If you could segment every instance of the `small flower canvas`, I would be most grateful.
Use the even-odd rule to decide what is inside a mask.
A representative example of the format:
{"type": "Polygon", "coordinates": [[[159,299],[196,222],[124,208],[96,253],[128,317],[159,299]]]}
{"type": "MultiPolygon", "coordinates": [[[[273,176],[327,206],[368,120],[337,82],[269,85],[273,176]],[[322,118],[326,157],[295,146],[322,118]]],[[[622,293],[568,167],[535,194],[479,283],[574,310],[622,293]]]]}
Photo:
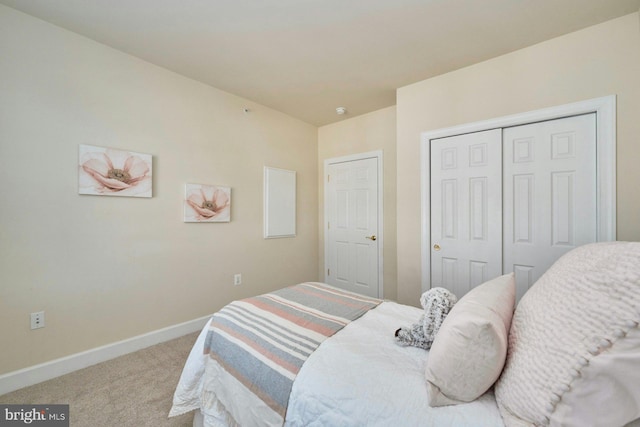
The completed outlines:
{"type": "Polygon", "coordinates": [[[198,223],[209,222],[230,222],[231,187],[195,184],[186,184],[185,189],[184,214],[184,222],[194,222],[198,223]]]}
{"type": "Polygon", "coordinates": [[[139,197],[152,197],[152,155],[87,145],[79,145],[79,194],[139,197]]]}

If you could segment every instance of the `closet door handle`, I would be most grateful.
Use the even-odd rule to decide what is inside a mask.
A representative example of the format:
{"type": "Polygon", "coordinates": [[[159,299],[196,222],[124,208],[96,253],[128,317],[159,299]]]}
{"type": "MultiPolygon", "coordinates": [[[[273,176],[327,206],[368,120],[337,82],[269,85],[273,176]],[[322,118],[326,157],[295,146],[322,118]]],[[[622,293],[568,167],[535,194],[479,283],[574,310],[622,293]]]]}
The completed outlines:
{"type": "Polygon", "coordinates": [[[370,236],[367,236],[364,238],[372,240],[373,241],[377,240],[377,237],[374,235],[370,236]]]}
{"type": "Polygon", "coordinates": [[[438,245],[437,243],[433,245],[433,249],[436,251],[440,251],[441,248],[439,244],[438,245]]]}

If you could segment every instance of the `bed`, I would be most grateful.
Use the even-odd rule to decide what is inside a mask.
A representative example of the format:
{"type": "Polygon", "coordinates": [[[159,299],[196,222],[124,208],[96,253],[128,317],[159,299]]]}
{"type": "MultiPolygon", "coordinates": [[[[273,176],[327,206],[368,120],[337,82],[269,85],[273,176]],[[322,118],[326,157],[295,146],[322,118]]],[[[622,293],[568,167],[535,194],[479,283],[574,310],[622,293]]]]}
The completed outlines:
{"type": "MultiPolygon", "coordinates": [[[[281,419],[272,414],[273,408],[265,410],[259,400],[245,394],[255,386],[233,378],[224,381],[225,361],[210,354],[216,330],[220,331],[220,317],[229,316],[228,306],[215,315],[201,332],[186,362],[169,416],[174,416],[195,410],[194,425],[215,426],[242,425],[333,426],[523,426],[546,425],[581,426],[625,426],[640,417],[640,243],[614,242],[582,246],[565,255],[536,283],[515,308],[515,286],[512,274],[493,279],[469,292],[458,302],[443,323],[430,351],[397,345],[394,336],[395,329],[415,323],[424,311],[420,309],[387,301],[367,301],[368,307],[321,340],[295,370],[281,419]]],[[[348,293],[321,283],[305,283],[283,290],[294,293],[302,287],[305,292],[323,292],[349,298],[348,293]]],[[[255,298],[283,298],[279,291],[255,298]]],[[[222,340],[222,348],[233,347],[228,341],[222,340]]],[[[235,302],[229,305],[240,315],[235,302]]]]}

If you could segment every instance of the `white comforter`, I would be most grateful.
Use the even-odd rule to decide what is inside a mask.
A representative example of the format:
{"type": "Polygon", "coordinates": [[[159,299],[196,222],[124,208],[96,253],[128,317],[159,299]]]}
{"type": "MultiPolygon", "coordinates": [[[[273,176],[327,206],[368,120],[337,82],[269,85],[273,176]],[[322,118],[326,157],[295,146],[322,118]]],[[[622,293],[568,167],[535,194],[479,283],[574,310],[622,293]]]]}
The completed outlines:
{"type": "MultiPolygon", "coordinates": [[[[452,426],[461,427],[504,426],[492,392],[487,393],[477,400],[468,404],[434,408],[428,406],[424,371],[428,352],[414,347],[401,347],[395,343],[394,332],[398,327],[412,325],[420,316],[423,310],[390,302],[385,302],[347,326],[322,344],[306,361],[295,380],[289,402],[285,426],[452,426]]],[[[188,359],[176,390],[170,416],[181,414],[200,407],[199,403],[205,357],[202,352],[208,324],[199,337],[188,359]]],[[[218,426],[223,422],[218,413],[204,414],[204,426],[218,426]]]]}

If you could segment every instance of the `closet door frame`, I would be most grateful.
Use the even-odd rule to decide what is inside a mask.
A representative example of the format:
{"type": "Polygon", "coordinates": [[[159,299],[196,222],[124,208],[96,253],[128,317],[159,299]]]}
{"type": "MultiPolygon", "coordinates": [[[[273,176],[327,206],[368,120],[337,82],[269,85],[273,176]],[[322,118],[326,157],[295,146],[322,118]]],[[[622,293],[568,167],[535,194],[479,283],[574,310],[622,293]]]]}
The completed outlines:
{"type": "Polygon", "coordinates": [[[422,293],[431,288],[431,273],[430,196],[430,140],[487,130],[528,124],[589,113],[596,113],[596,153],[597,163],[596,167],[597,183],[596,195],[597,211],[597,224],[596,241],[616,241],[616,95],[610,95],[605,97],[597,98],[564,105],[455,126],[421,133],[421,241],[422,293]]]}

